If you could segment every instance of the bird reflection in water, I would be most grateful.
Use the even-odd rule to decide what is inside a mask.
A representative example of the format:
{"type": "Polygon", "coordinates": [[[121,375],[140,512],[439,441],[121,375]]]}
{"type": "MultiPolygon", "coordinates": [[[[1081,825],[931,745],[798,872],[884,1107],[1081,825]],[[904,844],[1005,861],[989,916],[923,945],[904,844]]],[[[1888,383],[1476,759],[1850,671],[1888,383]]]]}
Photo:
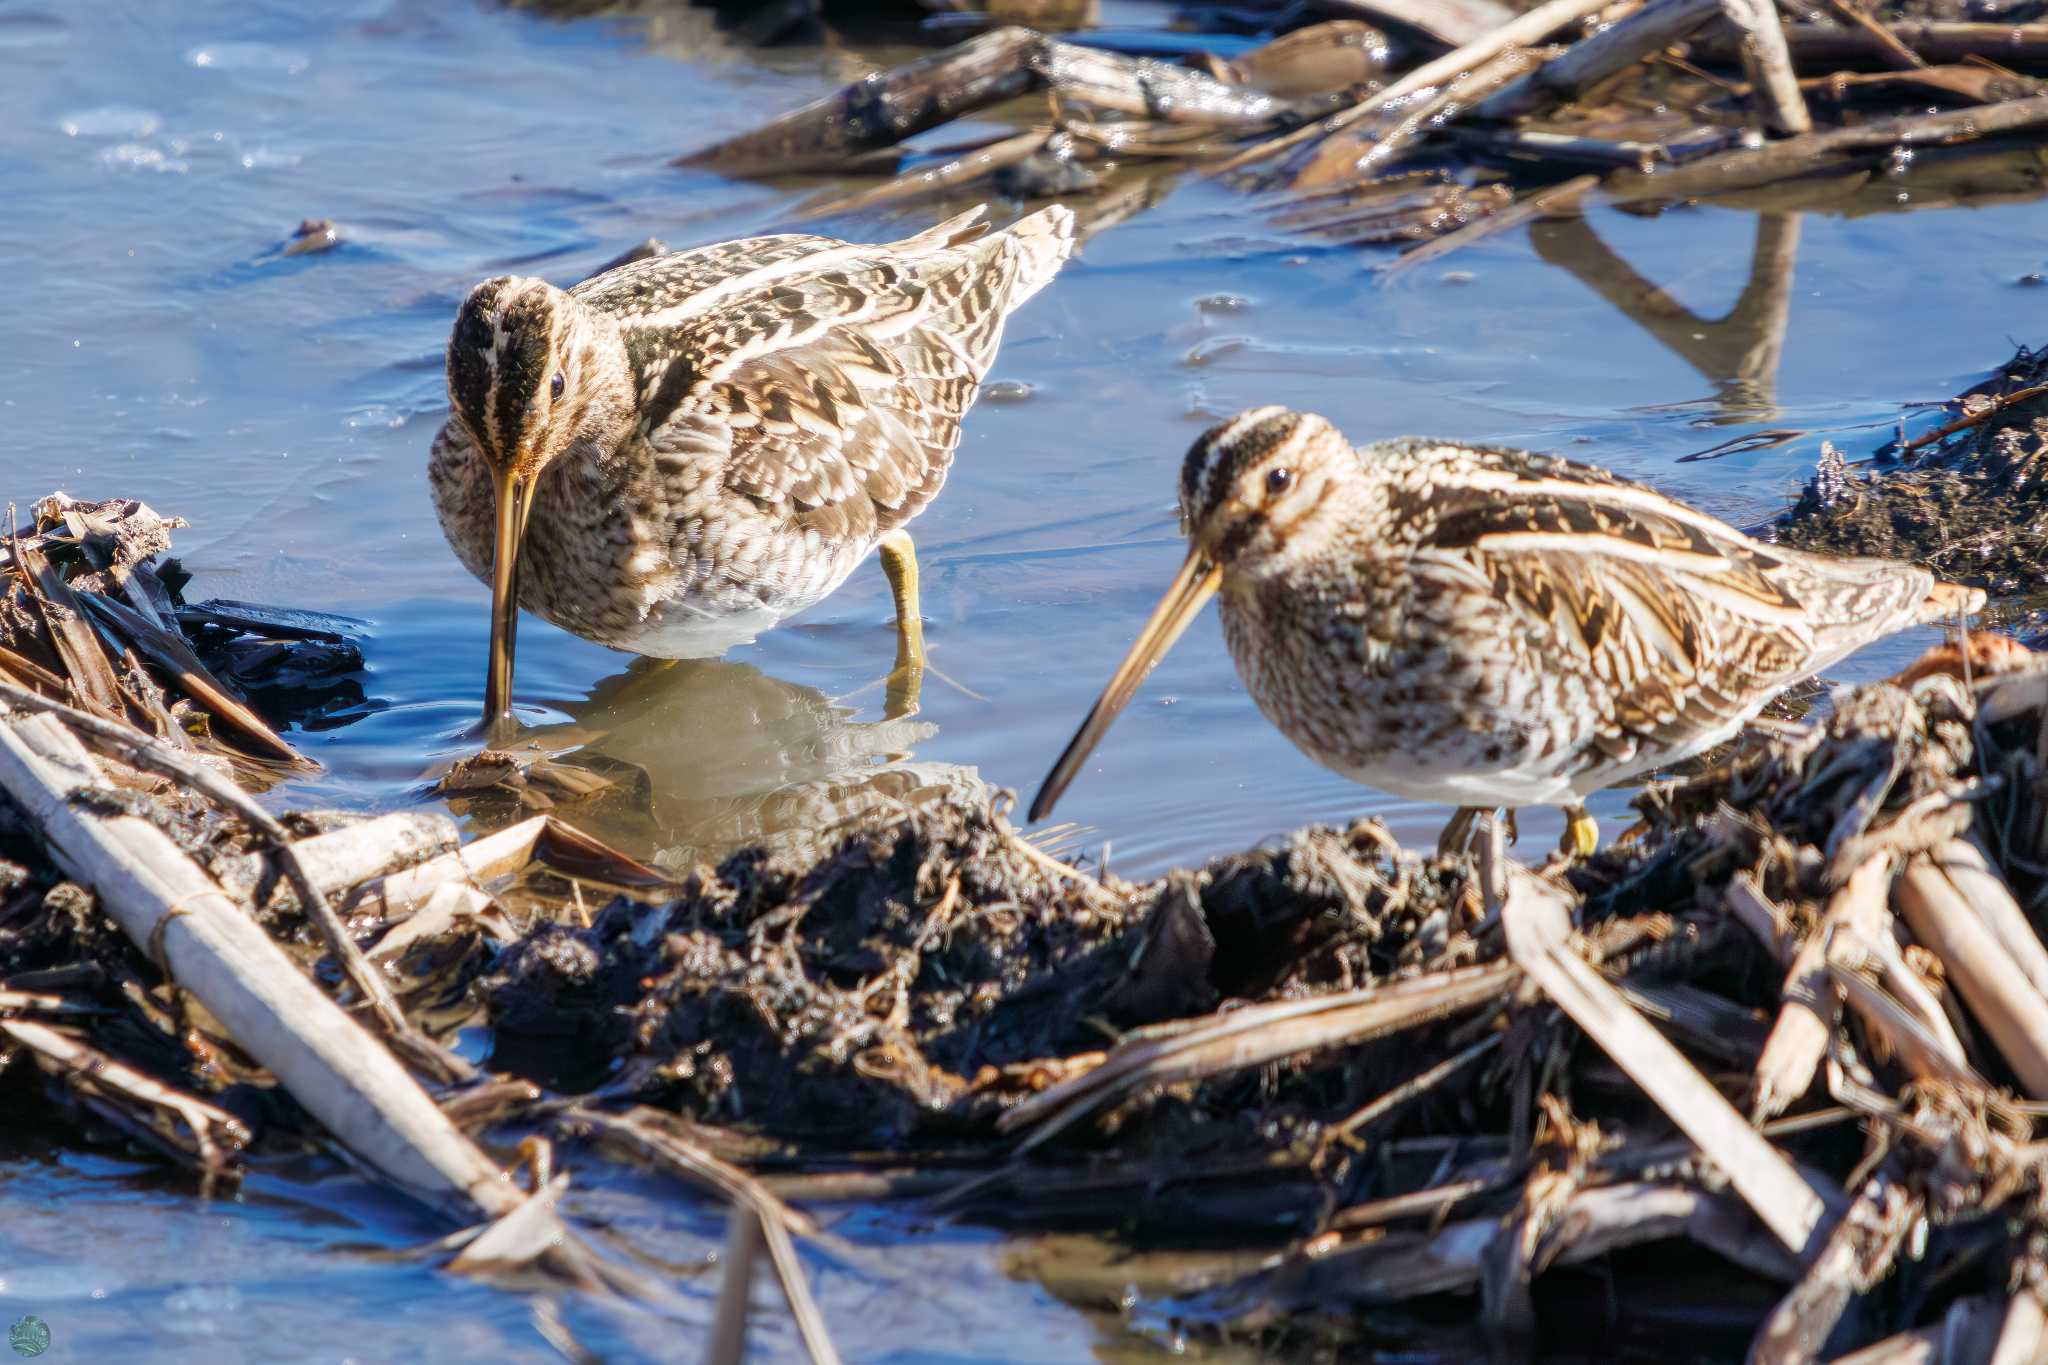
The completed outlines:
{"type": "MultiPolygon", "coordinates": [[[[678,877],[753,844],[809,862],[829,853],[847,822],[871,810],[906,810],[940,797],[985,802],[993,792],[970,766],[915,760],[914,749],[937,734],[937,726],[908,713],[858,720],[859,708],[815,688],[774,678],[750,664],[726,660],[640,660],[596,685],[587,701],[566,707],[571,720],[525,730],[511,752],[522,765],[533,764],[533,785],[574,825],[678,877]]],[[[522,816],[506,800],[457,802],[488,824],[522,816]]]]}

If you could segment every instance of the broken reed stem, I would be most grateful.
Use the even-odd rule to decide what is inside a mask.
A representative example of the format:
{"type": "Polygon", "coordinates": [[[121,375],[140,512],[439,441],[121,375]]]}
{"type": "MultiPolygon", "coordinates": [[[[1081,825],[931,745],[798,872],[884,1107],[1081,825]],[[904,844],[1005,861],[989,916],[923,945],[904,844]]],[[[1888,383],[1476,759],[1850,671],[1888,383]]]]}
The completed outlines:
{"type": "Polygon", "coordinates": [[[415,1032],[379,969],[369,963],[300,860],[290,833],[239,787],[196,760],[129,726],[100,718],[19,687],[0,682],[0,701],[24,710],[44,712],[120,750],[138,766],[171,778],[228,810],[270,840],[307,913],[353,985],[369,1003],[384,1027],[432,1057],[444,1051],[415,1032]]]}
{"type": "Polygon", "coordinates": [[[1768,129],[1783,135],[1797,135],[1811,132],[1813,126],[1787,46],[1774,0],[1723,0],[1723,12],[1741,35],[1739,49],[1743,67],[1751,86],[1751,94],[1768,129]]]}
{"type": "MultiPolygon", "coordinates": [[[[1331,117],[1318,120],[1288,134],[1256,145],[1210,169],[1218,175],[1257,162],[1317,136],[1338,132],[1375,111],[1455,79],[1512,48],[1535,46],[1557,31],[1606,8],[1612,0],[1550,0],[1481,37],[1415,69],[1391,85],[1331,117]]],[[[1717,5],[1720,0],[1704,0],[1717,5]]]]}
{"type": "Polygon", "coordinates": [[[1726,1173],[1732,1186],[1766,1227],[1795,1255],[1804,1253],[1826,1213],[1826,1203],[1820,1191],[1745,1121],[1682,1054],[1633,1008],[1571,946],[1572,928],[1566,894],[1518,866],[1510,868],[1510,891],[1501,913],[1509,954],[1533,982],[1656,1103],[1666,1116],[1726,1173]]]}
{"type": "Polygon", "coordinates": [[[1889,854],[1876,854],[1859,865],[1844,886],[1832,896],[1818,925],[1801,947],[1784,981],[1780,1012],[1756,1064],[1752,1085],[1752,1118],[1759,1120],[1774,1117],[1807,1092],[1825,1055],[1835,1027],[1835,993],[1828,978],[1826,959],[1830,936],[1839,929],[1870,940],[1887,931],[1886,893],[1891,881],[1889,854]]]}
{"type": "Polygon", "coordinates": [[[1966,142],[2048,124],[2048,97],[2039,96],[1932,114],[1897,117],[1784,139],[1759,148],[1728,151],[1648,174],[1621,171],[1608,180],[1607,189],[1619,197],[1643,200],[1680,199],[1750,188],[1825,168],[1829,164],[1863,155],[1889,152],[1893,148],[1966,142]]]}
{"type": "Polygon", "coordinates": [[[305,977],[284,953],[162,830],[135,815],[102,813],[74,798],[102,780],[91,756],[55,716],[39,714],[0,728],[0,786],[39,828],[61,870],[96,893],[101,906],[138,948],[164,964],[167,975],[200,1001],[242,1049],[276,1075],[288,1092],[350,1151],[390,1182],[433,1208],[494,1219],[512,1212],[524,1202],[494,1164],[448,1121],[407,1070],[305,977]]]}
{"type": "MultiPolygon", "coordinates": [[[[1862,30],[1875,42],[1885,62],[1898,70],[1924,69],[1928,63],[1894,35],[1887,27],[1845,0],[1822,0],[1823,6],[1839,20],[1862,30]]],[[[1780,0],[1780,38],[1784,38],[1784,19],[1802,17],[1791,13],[1789,0],[1780,0]]]]}
{"type": "Polygon", "coordinates": [[[1721,11],[1722,0],[1653,0],[1638,10],[1571,46],[1566,52],[1482,102],[1473,112],[1481,118],[1505,121],[1515,119],[1553,100],[1568,98],[1616,74],[1646,56],[1690,34],[1721,11]]]}
{"type": "Polygon", "coordinates": [[[1414,247],[1378,268],[1379,277],[1384,280],[1437,260],[1457,250],[1540,218],[1580,211],[1581,198],[1598,185],[1600,177],[1588,173],[1528,195],[1506,208],[1414,247]]]}
{"type": "Polygon", "coordinates": [[[1891,902],[1919,942],[1939,956],[1961,998],[1991,1037],[2030,1099],[2048,1098],[2048,1004],[1936,862],[1924,855],[1915,855],[1893,885],[1891,902]]]}

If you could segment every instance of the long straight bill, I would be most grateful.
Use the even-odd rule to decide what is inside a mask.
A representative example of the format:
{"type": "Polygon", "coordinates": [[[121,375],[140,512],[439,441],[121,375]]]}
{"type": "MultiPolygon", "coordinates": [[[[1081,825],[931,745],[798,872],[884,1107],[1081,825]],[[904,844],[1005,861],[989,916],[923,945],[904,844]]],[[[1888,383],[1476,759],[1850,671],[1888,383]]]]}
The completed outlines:
{"type": "Polygon", "coordinates": [[[535,485],[531,479],[522,480],[514,473],[494,470],[496,517],[493,564],[491,636],[482,727],[488,732],[510,721],[518,608],[517,575],[518,562],[535,485]]]}
{"type": "Polygon", "coordinates": [[[1079,769],[1142,682],[1219,587],[1222,572],[1197,551],[1192,551],[1095,705],[1043,784],[1031,807],[1029,818],[1035,822],[1049,814],[1079,769]]]}

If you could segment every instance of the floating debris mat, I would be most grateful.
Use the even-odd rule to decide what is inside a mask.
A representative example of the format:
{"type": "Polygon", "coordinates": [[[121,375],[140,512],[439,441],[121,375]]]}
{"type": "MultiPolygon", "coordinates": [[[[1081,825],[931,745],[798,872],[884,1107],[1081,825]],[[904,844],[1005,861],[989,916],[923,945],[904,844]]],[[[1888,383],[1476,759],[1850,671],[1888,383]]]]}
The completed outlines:
{"type": "Polygon", "coordinates": [[[1015,1224],[1112,1228],[1158,1263],[1162,1332],[1251,1339],[1275,1350],[1359,1340],[1430,1342],[1455,1358],[1492,1349],[1614,1355],[1684,1325],[1708,1359],[1755,1344],[1760,1358],[1805,1360],[1907,1334],[2043,1342],[2039,1285],[2048,1227],[2036,1126],[2048,1099],[2048,955],[2038,934],[2048,830],[2039,784],[2048,666],[2002,640],[1933,654],[1907,676],[1841,696],[1826,721],[1752,742],[1716,772],[1644,794],[1634,837],[1582,865],[1430,860],[1402,850],[1375,824],[1304,831],[1272,847],[1138,887],[1051,863],[988,808],[947,809],[853,830],[829,859],[804,867],[746,855],[699,875],[667,904],[615,902],[586,929],[552,924],[525,937],[482,984],[499,1037],[548,1083],[588,1084],[748,1134],[760,1159],[811,1170],[771,1184],[788,1195],[919,1193],[960,1214],[1015,1224]],[[1567,1305],[1605,1296],[1598,1327],[1561,1328],[1567,1305]]]}
{"type": "Polygon", "coordinates": [[[1989,377],[1953,400],[1942,424],[1919,437],[1894,441],[1856,468],[1831,444],[1824,444],[1818,467],[1796,506],[1765,531],[1774,538],[1803,549],[1911,560],[1953,580],[1983,587],[1996,598],[2037,609],[2048,583],[2048,369],[2048,354],[2023,348],[1989,377]]]}
{"type": "MultiPolygon", "coordinates": [[[[1115,1268],[1019,1264],[1083,1299],[1109,1274],[1136,1330],[1171,1341],[1246,1343],[1288,1357],[1390,1347],[1422,1358],[1663,1356],[1679,1330],[1696,1358],[2035,1360],[2047,1346],[2042,1118],[2048,1115],[2047,659],[1983,634],[1936,650],[1892,680],[1835,695],[1823,718],[1759,730],[1715,768],[1643,791],[1637,828],[1591,860],[1524,866],[1493,838],[1454,860],[1405,851],[1376,823],[1313,829],[1141,885],[1066,860],[1009,824],[1006,792],[952,789],[900,811],[876,806],[799,852],[752,849],[673,881],[542,813],[462,842],[439,812],[269,814],[246,794],[262,765],[193,747],[121,710],[152,672],[139,655],[100,712],[0,679],[0,1113],[157,1152],[212,1185],[234,1180],[250,1155],[332,1147],[461,1229],[435,1253],[457,1272],[525,1275],[660,1306],[669,1292],[555,1211],[572,1160],[627,1159],[733,1204],[739,1262],[758,1233],[817,1359],[833,1358],[790,1247],[823,1232],[796,1204],[912,1196],[934,1215],[1111,1237],[1115,1268]],[[457,1029],[484,1027],[493,1047],[480,1062],[450,1049],[457,1029]]],[[[82,596],[149,560],[55,517],[9,551],[45,594],[14,609],[43,623],[101,619],[44,612],[54,583],[82,596]]],[[[290,637],[295,619],[215,602],[189,628],[290,637]]],[[[44,670],[70,666],[55,637],[22,631],[44,670]]]]}
{"type": "Polygon", "coordinates": [[[1371,197],[1382,215],[1407,207],[1403,220],[1334,238],[1343,243],[1430,242],[1425,259],[1537,218],[1575,215],[1589,190],[1647,206],[1816,181],[1800,194],[1843,197],[1879,174],[1892,199],[1926,203],[1979,195],[1940,168],[1972,144],[2037,143],[2048,128],[2048,87],[2011,67],[2048,67],[2048,23],[1952,22],[1908,12],[1873,12],[1836,0],[1788,25],[1772,5],[1748,0],[1548,0],[1520,12],[1491,2],[1422,7],[1403,0],[1348,0],[1264,11],[1270,42],[1221,57],[1189,35],[1098,35],[1063,8],[1040,22],[1075,26],[1056,34],[1010,22],[856,82],[751,131],[687,153],[677,163],[748,178],[873,169],[877,180],[855,191],[836,186],[797,206],[799,220],[953,195],[1069,199],[1084,235],[1124,219],[1162,192],[1145,186],[1192,168],[1261,195],[1254,211],[1287,219],[1371,197]],[[1016,130],[922,148],[910,139],[990,109],[1016,130]],[[1401,172],[1434,172],[1437,195],[1417,200],[1401,172]]]}
{"type": "Polygon", "coordinates": [[[97,719],[133,725],[181,750],[227,759],[252,780],[315,768],[273,726],[339,712],[361,702],[361,622],[329,615],[217,600],[188,606],[179,594],[186,575],[168,555],[173,530],[187,525],[132,499],[84,502],[56,493],[33,505],[31,527],[0,538],[0,682],[77,706],[97,719]]]}

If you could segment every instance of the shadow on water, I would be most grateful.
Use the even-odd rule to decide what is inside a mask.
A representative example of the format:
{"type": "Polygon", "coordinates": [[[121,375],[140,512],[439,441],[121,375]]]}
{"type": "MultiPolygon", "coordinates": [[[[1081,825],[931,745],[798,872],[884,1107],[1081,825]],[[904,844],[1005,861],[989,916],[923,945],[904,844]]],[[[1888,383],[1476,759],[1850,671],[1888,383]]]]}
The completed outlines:
{"type": "Polygon", "coordinates": [[[1718,318],[1704,318],[1631,266],[1584,217],[1567,217],[1539,224],[1531,229],[1530,241],[1541,259],[1568,272],[1719,388],[1722,423],[1765,421],[1775,415],[1778,372],[1788,324],[1800,237],[1800,215],[1795,212],[1758,213],[1747,273],[1735,304],[1718,318]]]}
{"type": "MultiPolygon", "coordinates": [[[[562,707],[568,718],[525,730],[511,749],[522,756],[537,754],[596,775],[608,785],[562,812],[582,827],[680,877],[748,845],[763,845],[780,854],[823,856],[849,821],[880,808],[902,810],[939,798],[985,802],[992,794],[973,768],[915,756],[939,734],[937,725],[912,713],[868,718],[854,699],[836,699],[817,688],[772,677],[753,664],[729,660],[662,661],[642,658],[598,683],[587,700],[562,707]]],[[[487,820],[503,818],[503,811],[478,811],[487,820]]]]}

